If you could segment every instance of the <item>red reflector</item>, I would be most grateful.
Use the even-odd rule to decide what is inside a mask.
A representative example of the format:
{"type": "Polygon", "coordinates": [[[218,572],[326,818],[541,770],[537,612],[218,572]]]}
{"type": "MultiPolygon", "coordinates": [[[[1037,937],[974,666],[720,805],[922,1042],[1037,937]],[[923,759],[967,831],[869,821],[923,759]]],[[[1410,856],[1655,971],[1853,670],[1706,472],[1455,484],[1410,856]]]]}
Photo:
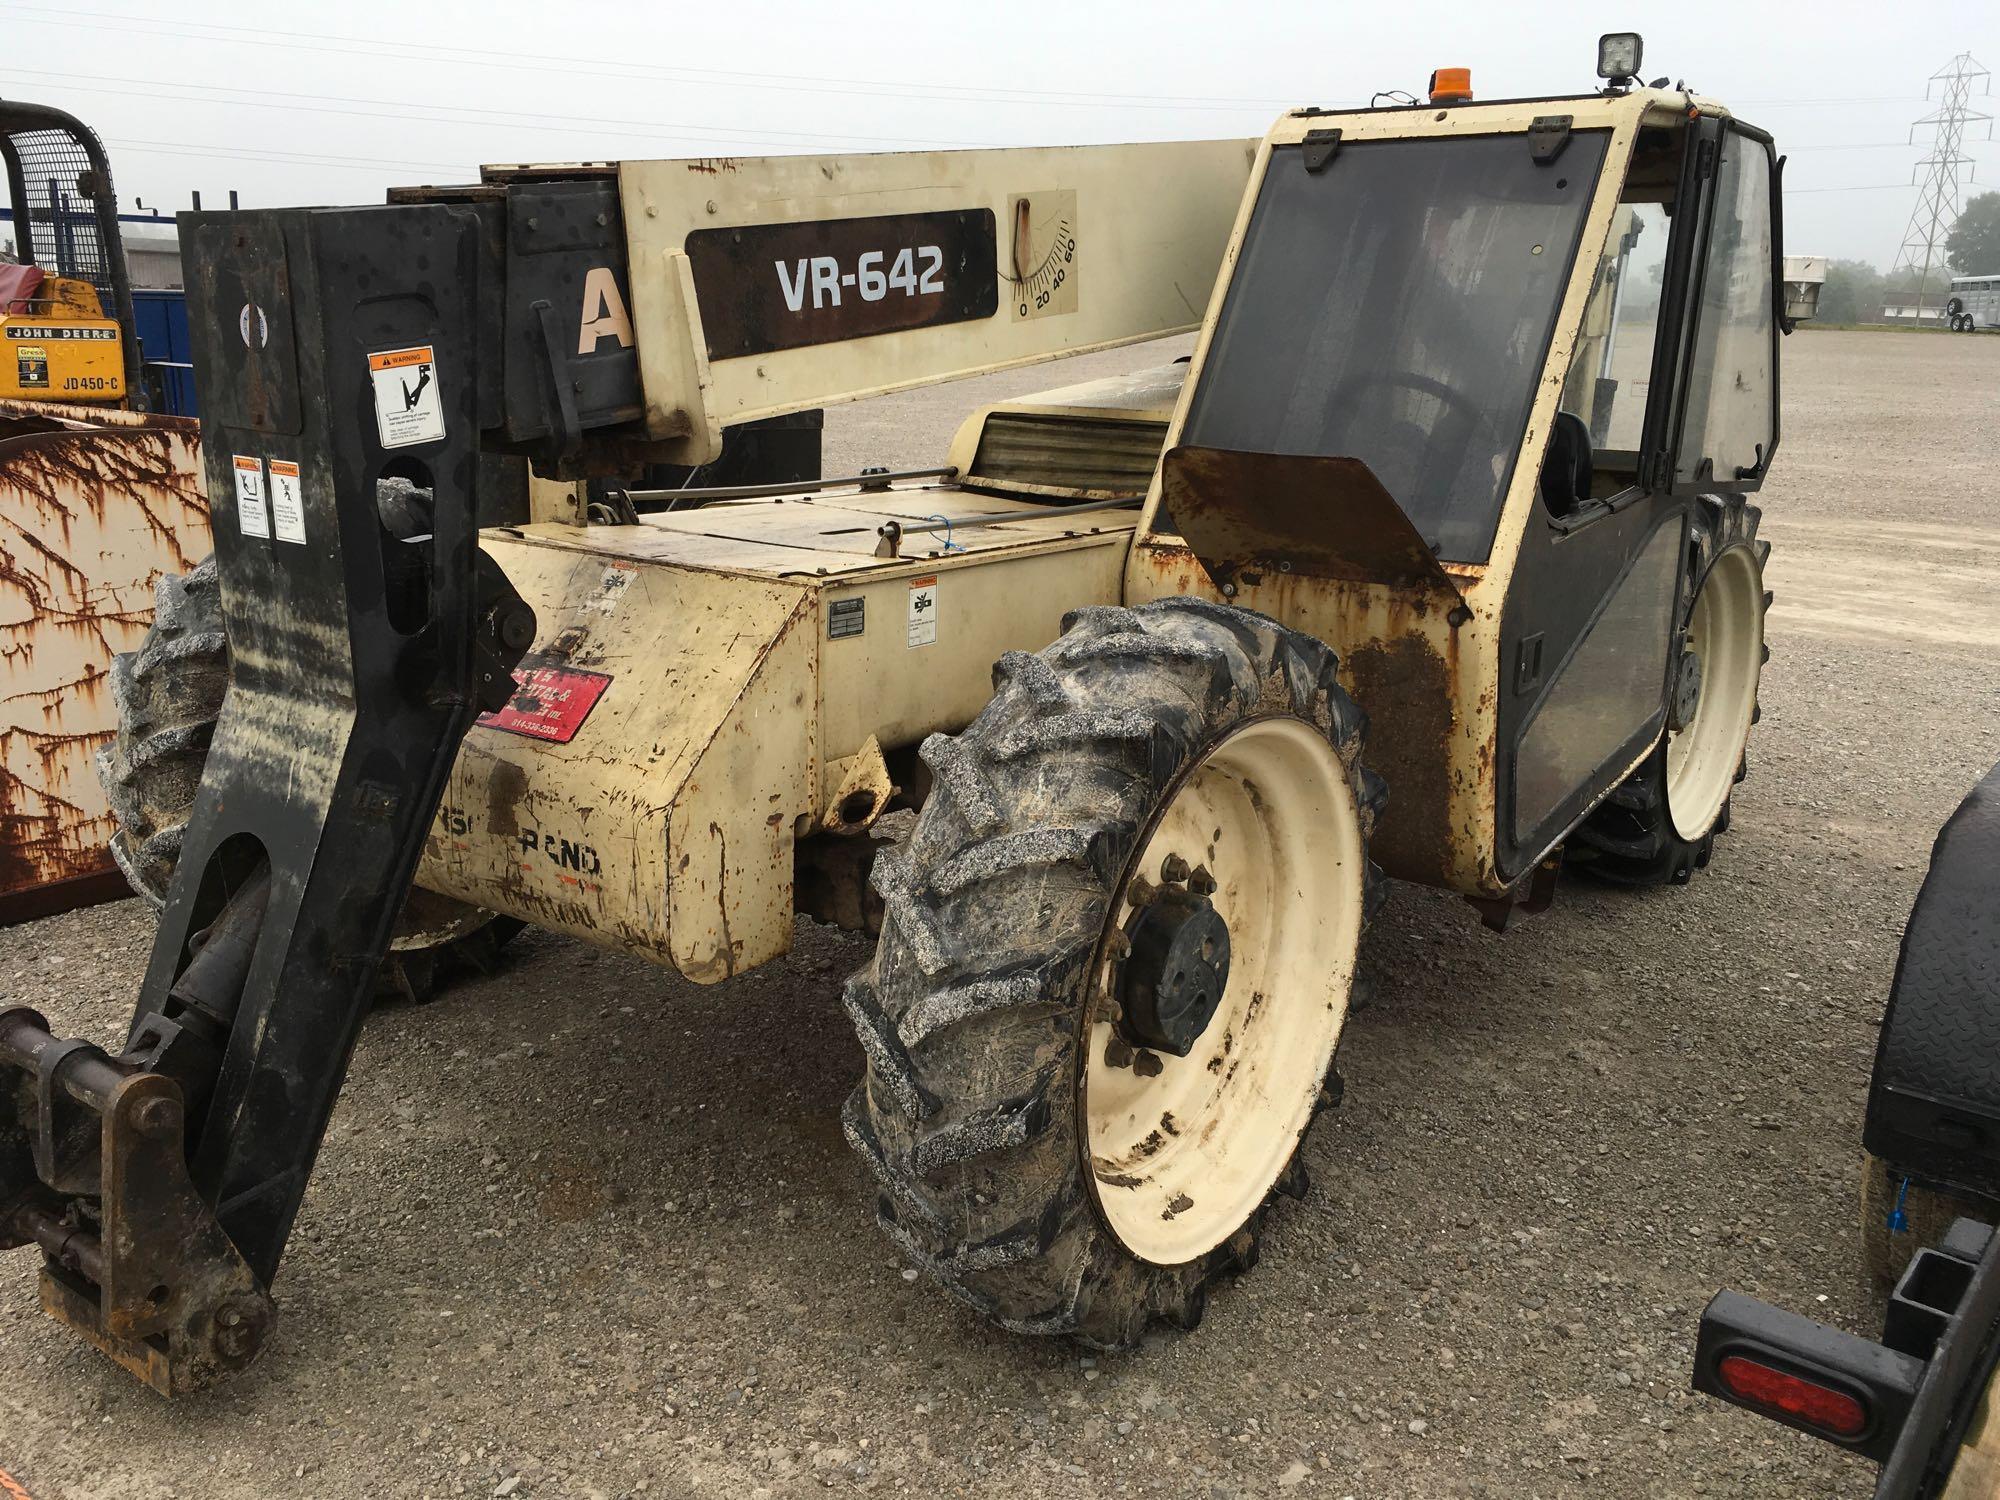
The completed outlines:
{"type": "Polygon", "coordinates": [[[1856,1438],[1868,1427],[1868,1411],[1861,1401],[1847,1391],[1823,1385],[1740,1354],[1730,1354],[1721,1360],[1716,1371],[1729,1392],[1748,1403],[1792,1416],[1837,1437],[1856,1438]]]}

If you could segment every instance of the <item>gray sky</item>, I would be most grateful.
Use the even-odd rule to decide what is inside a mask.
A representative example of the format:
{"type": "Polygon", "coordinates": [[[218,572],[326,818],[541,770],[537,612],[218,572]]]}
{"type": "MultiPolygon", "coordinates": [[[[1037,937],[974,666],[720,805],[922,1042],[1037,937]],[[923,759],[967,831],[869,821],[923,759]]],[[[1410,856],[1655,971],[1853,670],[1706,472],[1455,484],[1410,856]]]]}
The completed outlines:
{"type": "MultiPolygon", "coordinates": [[[[1915,198],[1908,124],[1924,112],[1925,81],[1960,50],[2000,67],[2000,5],[1951,0],[1882,5],[1692,0],[1667,8],[1477,3],[1358,5],[1085,0],[1005,6],[865,0],[813,4],[734,0],[697,4],[546,3],[281,5],[240,0],[190,0],[169,13],[108,0],[91,9],[0,0],[0,95],[62,106],[95,125],[109,143],[122,206],[185,207],[192,189],[215,207],[236,187],[247,205],[377,201],[389,185],[472,179],[480,162],[1090,142],[1258,134],[1293,104],[1363,102],[1376,89],[1420,90],[1434,65],[1469,65],[1483,97],[1576,91],[1591,86],[1596,34],[1609,25],[1637,25],[1646,34],[1645,72],[1686,80],[1772,131],[1788,154],[1787,248],[1890,263],[1915,198]]],[[[1973,146],[1980,182],[2000,189],[2000,143],[1973,146]]]]}

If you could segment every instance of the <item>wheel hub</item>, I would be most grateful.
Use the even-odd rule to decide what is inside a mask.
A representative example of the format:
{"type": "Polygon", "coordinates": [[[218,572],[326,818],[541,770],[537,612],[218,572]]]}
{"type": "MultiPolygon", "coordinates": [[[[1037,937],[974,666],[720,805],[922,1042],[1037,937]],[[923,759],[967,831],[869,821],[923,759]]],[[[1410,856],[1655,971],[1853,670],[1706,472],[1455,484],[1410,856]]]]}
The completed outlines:
{"type": "Polygon", "coordinates": [[[1151,900],[1136,910],[1125,931],[1131,949],[1121,970],[1117,997],[1123,1012],[1118,1030],[1129,1044],[1186,1058],[1215,1015],[1227,984],[1230,962],[1230,938],[1227,923],[1207,897],[1214,883],[1196,870],[1186,886],[1170,884],[1153,891],[1151,900]]]}
{"type": "Polygon", "coordinates": [[[1693,650],[1684,650],[1680,659],[1670,713],[1670,728],[1676,731],[1683,730],[1693,723],[1699,707],[1703,680],[1701,656],[1693,650]]]}
{"type": "Polygon", "coordinates": [[[1312,1116],[1340,1033],[1365,901],[1366,862],[1361,812],[1340,753],[1316,725],[1290,715],[1272,715],[1237,725],[1183,775],[1133,860],[1104,938],[1080,1097],[1092,1194],[1106,1226],[1128,1253],[1157,1266],[1184,1265],[1211,1251],[1244,1226],[1274,1186],[1312,1116]],[[1176,988],[1167,955],[1203,959],[1176,988]],[[1162,1004],[1161,989],[1172,991],[1182,1005],[1162,1004]]]}

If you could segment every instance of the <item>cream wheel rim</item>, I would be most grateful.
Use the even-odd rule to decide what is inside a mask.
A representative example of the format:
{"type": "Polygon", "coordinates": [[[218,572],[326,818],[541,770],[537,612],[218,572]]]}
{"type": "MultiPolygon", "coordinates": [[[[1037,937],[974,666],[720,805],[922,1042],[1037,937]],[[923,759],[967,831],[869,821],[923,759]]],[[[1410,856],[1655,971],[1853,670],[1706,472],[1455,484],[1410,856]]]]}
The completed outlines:
{"type": "Polygon", "coordinates": [[[1725,549],[1711,566],[1696,597],[1687,632],[1686,649],[1699,659],[1702,675],[1699,699],[1692,717],[1682,729],[1670,731],[1667,746],[1667,806],[1676,834],[1686,842],[1701,838],[1713,827],[1732,790],[1754,715],[1763,642],[1760,573],[1750,548],[1738,546],[1725,549]]]}
{"type": "Polygon", "coordinates": [[[1359,814],[1346,766],[1316,728],[1293,717],[1252,720],[1223,737],[1178,784],[1142,843],[1114,905],[1114,930],[1123,931],[1144,883],[1158,883],[1171,855],[1214,877],[1212,904],[1229,926],[1230,967],[1214,1014],[1186,1057],[1131,1049],[1117,1034],[1110,994],[1119,970],[1110,940],[1100,956],[1082,1083],[1084,1143],[1096,1201],[1109,1228],[1130,1253],[1158,1265],[1184,1264],[1218,1246],[1248,1219],[1276,1184],[1311,1119],[1343,1025],[1363,915],[1366,860],[1359,814]]]}

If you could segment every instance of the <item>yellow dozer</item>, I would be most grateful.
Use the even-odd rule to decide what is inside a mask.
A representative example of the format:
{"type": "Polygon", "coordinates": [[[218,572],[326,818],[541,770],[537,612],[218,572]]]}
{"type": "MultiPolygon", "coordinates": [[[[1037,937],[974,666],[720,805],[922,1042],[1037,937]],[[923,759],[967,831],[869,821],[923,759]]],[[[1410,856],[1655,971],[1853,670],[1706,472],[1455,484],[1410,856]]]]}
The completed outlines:
{"type": "Polygon", "coordinates": [[[117,1051],[58,1041],[30,1010],[1,1013],[0,1238],[38,1247],[48,1309],[162,1390],[186,1389],[253,1358],[274,1324],[270,1287],[384,952],[415,921],[466,934],[529,922],[718,984],[784,954],[799,911],[876,934],[876,954],[842,992],[867,1064],[843,1119],[890,1237],[936,1284],[1005,1328],[1127,1346],[1156,1319],[1192,1327],[1212,1286],[1253,1264],[1277,1194],[1305,1192],[1300,1142],[1340,1089],[1336,1062],[1363,932],[1390,876],[1463,893],[1493,927],[1548,902],[1563,853],[1612,881],[1671,887],[1709,863],[1755,719],[1766,599],[1754,504],[1778,444],[1780,193],[1771,139],[1703,96],[1635,84],[1636,38],[1612,38],[1596,92],[1482,104],[1453,88],[1415,106],[1287,112],[1261,141],[496,168],[472,186],[398,191],[387,206],[189,216],[185,226],[218,566],[122,672],[134,710],[105,759],[128,859],[163,884],[164,915],[131,1030],[117,1051]],[[1191,361],[973,412],[938,468],[715,489],[636,477],[650,465],[708,463],[744,425],[812,407],[1192,329],[1191,361]],[[529,514],[480,529],[487,462],[531,459],[529,514]]]}

